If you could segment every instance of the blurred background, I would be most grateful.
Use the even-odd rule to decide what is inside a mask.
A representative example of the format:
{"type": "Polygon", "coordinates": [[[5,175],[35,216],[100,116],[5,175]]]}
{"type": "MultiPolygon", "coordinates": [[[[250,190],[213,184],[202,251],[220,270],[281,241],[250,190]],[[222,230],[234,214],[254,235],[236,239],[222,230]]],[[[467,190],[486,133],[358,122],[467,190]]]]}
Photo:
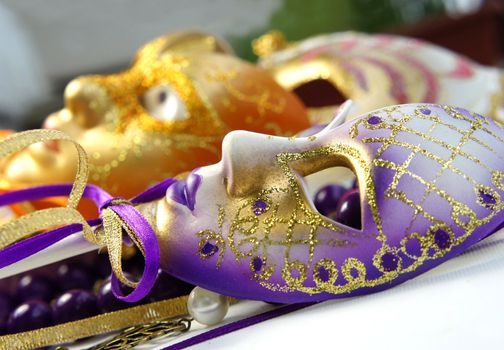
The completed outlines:
{"type": "Polygon", "coordinates": [[[199,29],[219,35],[229,40],[238,55],[250,61],[256,61],[250,45],[253,39],[273,29],[282,31],[288,40],[299,40],[316,34],[350,30],[368,32],[385,32],[421,38],[463,54],[482,64],[504,66],[502,58],[503,0],[284,0],[154,0],[144,1],[126,0],[88,1],[50,0],[0,0],[0,128],[22,129],[39,127],[44,117],[51,112],[61,108],[63,104],[62,96],[65,85],[77,75],[114,72],[126,68],[137,49],[151,39],[167,32],[186,29],[199,29]]]}

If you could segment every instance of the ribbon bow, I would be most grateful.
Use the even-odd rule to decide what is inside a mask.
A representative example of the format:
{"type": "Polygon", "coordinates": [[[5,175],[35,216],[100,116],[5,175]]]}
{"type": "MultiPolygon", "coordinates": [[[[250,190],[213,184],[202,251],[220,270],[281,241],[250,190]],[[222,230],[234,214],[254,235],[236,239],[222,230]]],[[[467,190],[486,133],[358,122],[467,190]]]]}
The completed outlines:
{"type": "Polygon", "coordinates": [[[97,186],[86,184],[88,175],[87,155],[81,146],[64,133],[54,130],[31,130],[11,135],[0,141],[0,160],[34,143],[55,140],[69,141],[75,145],[78,155],[77,173],[73,184],[64,184],[40,186],[0,194],[0,206],[57,196],[68,196],[68,202],[66,207],[42,209],[25,215],[0,226],[0,268],[13,264],[46,248],[72,234],[82,231],[85,239],[99,246],[106,246],[113,272],[112,279],[112,288],[116,297],[127,302],[136,302],[146,296],[154,284],[159,269],[160,253],[156,235],[149,223],[133,205],[148,202],[162,197],[169,186],[176,181],[168,179],[156,185],[129,201],[121,198],[115,198],[97,186]],[[129,280],[123,272],[121,261],[124,231],[145,258],[144,272],[139,282],[129,280]],[[99,209],[100,219],[87,221],[77,210],[78,203],[82,197],[92,200],[99,209]],[[130,294],[123,295],[119,282],[134,288],[130,294]],[[41,233],[39,232],[58,226],[62,226],[41,233]],[[100,225],[97,229],[93,230],[92,226],[100,225]]]}

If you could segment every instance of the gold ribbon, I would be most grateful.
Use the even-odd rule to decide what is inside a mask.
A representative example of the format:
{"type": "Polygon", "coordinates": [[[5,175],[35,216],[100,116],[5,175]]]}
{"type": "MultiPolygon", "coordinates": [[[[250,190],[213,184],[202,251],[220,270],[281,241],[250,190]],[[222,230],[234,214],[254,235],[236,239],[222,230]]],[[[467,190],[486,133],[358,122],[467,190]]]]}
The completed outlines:
{"type": "Polygon", "coordinates": [[[79,339],[100,334],[116,331],[135,325],[176,317],[188,314],[187,309],[187,296],[183,296],[167,300],[134,307],[83,319],[58,325],[15,334],[0,336],[0,349],[8,349],[27,350],[57,344],[65,343],[79,339]]]}
{"type": "Polygon", "coordinates": [[[53,130],[31,130],[10,135],[7,138],[0,140],[0,159],[4,158],[29,146],[34,143],[55,140],[68,141],[73,143],[77,151],[78,157],[78,163],[76,177],[66,207],[58,208],[49,208],[30,213],[0,226],[0,250],[23,239],[30,237],[36,233],[48,228],[75,223],[79,223],[83,225],[84,238],[93,243],[97,243],[90,227],[80,213],[76,209],[84,191],[86,184],[88,173],[87,155],[82,147],[67,135],[59,131],[53,130]]]}
{"type": "MultiPolygon", "coordinates": [[[[77,172],[68,200],[67,207],[49,208],[29,213],[0,226],[0,250],[4,248],[47,229],[65,225],[77,223],[82,225],[84,238],[91,243],[100,246],[107,246],[112,269],[119,281],[128,286],[134,288],[139,284],[129,280],[125,275],[122,269],[121,259],[122,255],[122,238],[123,228],[145,257],[143,246],[129,226],[110,208],[104,208],[101,213],[103,221],[103,228],[104,234],[95,234],[90,226],[78,211],[77,206],[85,189],[88,176],[88,157],[82,146],[61,131],[53,130],[31,130],[13,134],[4,139],[0,140],[0,159],[10,156],[34,143],[57,140],[72,142],[77,151],[78,159],[77,172]]],[[[114,200],[109,204],[131,204],[126,201],[114,200]]]]}
{"type": "MultiPolygon", "coordinates": [[[[104,242],[107,247],[112,269],[120,282],[130,287],[135,288],[137,287],[138,283],[130,280],[126,277],[122,269],[122,253],[123,229],[131,239],[144,257],[145,257],[145,251],[143,245],[132,230],[127,223],[122,220],[111,208],[105,208],[101,211],[104,233],[104,242]]],[[[128,204],[132,205],[128,201],[122,200],[113,200],[109,205],[128,204]]]]}

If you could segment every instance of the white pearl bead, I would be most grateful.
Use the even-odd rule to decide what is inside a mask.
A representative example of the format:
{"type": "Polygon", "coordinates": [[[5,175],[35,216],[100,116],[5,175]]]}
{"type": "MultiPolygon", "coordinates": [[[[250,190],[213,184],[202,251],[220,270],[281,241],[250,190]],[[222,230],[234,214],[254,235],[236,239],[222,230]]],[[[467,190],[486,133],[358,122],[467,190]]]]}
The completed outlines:
{"type": "Polygon", "coordinates": [[[222,321],[226,315],[229,307],[229,302],[227,297],[221,295],[196,286],[188,296],[187,306],[189,314],[198,322],[205,325],[215,325],[222,321]]]}

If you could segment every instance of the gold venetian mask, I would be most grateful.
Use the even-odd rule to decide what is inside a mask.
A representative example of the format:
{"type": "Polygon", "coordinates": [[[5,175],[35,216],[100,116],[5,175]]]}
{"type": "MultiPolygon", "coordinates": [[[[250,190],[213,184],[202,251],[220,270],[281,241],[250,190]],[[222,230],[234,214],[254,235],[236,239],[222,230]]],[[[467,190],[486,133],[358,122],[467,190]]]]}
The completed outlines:
{"type": "MultiPolygon", "coordinates": [[[[275,83],[268,73],[233,56],[226,43],[210,35],[194,32],[187,32],[167,35],[154,40],[139,50],[130,68],[120,73],[104,76],[83,76],[70,81],[65,91],[65,108],[49,116],[43,127],[64,131],[84,147],[90,158],[90,181],[103,187],[113,194],[128,197],[140,192],[153,183],[205,164],[213,163],[220,158],[220,143],[225,134],[232,130],[241,129],[277,134],[293,134],[309,126],[308,120],[303,106],[296,97],[275,83]]],[[[0,166],[0,188],[9,189],[47,183],[71,182],[75,172],[76,157],[71,145],[61,142],[35,144],[26,151],[16,155],[0,166]]]]}

